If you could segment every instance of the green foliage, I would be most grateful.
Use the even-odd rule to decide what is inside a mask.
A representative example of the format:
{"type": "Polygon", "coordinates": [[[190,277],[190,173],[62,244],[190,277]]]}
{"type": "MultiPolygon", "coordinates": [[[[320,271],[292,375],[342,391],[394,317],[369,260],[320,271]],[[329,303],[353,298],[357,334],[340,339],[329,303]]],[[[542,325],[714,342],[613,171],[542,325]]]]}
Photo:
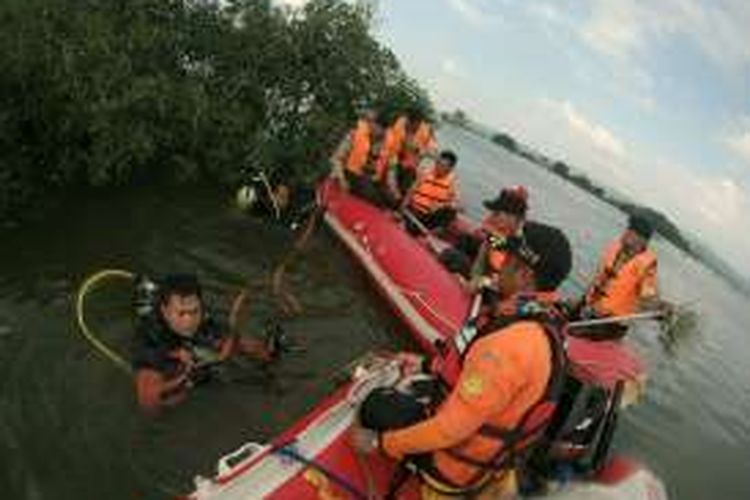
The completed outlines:
{"type": "Polygon", "coordinates": [[[517,151],[517,144],[514,138],[506,133],[498,133],[493,135],[491,139],[493,142],[510,151],[513,152],[517,151]]]}
{"type": "Polygon", "coordinates": [[[0,7],[0,215],[36,195],[73,186],[125,185],[148,182],[174,183],[207,178],[224,183],[237,183],[247,170],[260,167],[299,179],[310,179],[320,173],[333,146],[363,107],[380,105],[387,115],[403,109],[431,117],[432,107],[424,91],[402,71],[394,55],[375,41],[369,32],[373,15],[371,4],[345,2],[340,0],[312,0],[300,11],[276,7],[268,0],[235,0],[227,2],[169,0],[4,0],[0,7]]]}
{"type": "Polygon", "coordinates": [[[555,161],[551,168],[555,173],[563,177],[568,177],[570,174],[570,167],[562,161],[555,161]]]}

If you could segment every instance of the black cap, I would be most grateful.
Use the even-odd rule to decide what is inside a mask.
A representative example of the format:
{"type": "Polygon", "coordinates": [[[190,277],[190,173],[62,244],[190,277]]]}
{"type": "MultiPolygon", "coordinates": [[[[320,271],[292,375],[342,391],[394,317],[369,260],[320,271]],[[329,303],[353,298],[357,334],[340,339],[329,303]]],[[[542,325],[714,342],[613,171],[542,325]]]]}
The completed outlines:
{"type": "Polygon", "coordinates": [[[186,297],[194,295],[202,299],[202,291],[200,283],[196,275],[185,273],[173,273],[165,276],[161,279],[159,288],[160,294],[160,302],[166,304],[169,300],[171,296],[176,295],[182,297],[186,297]]]}
{"type": "Polygon", "coordinates": [[[487,209],[496,212],[504,212],[523,217],[525,216],[527,209],[527,202],[528,194],[526,189],[522,186],[512,186],[514,187],[503,188],[500,192],[497,197],[491,200],[486,200],[482,203],[487,209]]]}
{"type": "Polygon", "coordinates": [[[439,158],[444,161],[447,166],[452,168],[456,166],[457,160],[457,155],[451,150],[444,150],[439,154],[439,158]]]}
{"type": "Polygon", "coordinates": [[[554,291],[564,280],[568,275],[572,266],[572,250],[568,239],[562,231],[558,228],[537,222],[529,221],[524,226],[522,239],[514,253],[527,263],[534,272],[537,290],[542,291],[554,291]]]}
{"type": "Polygon", "coordinates": [[[631,214],[628,221],[628,229],[633,231],[646,240],[649,240],[653,234],[654,230],[653,226],[649,220],[642,215],[638,214],[631,214]]]}

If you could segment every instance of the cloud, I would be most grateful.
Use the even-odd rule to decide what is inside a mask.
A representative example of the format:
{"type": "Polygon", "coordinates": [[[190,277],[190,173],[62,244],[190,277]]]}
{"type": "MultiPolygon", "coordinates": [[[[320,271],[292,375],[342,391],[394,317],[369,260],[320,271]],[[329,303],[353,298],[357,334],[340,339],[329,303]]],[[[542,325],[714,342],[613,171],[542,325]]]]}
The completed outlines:
{"type": "Polygon", "coordinates": [[[550,24],[562,24],[564,21],[564,16],[557,5],[543,2],[533,2],[525,4],[527,11],[532,15],[550,24]]]}
{"type": "MultiPolygon", "coordinates": [[[[691,235],[696,235],[718,252],[739,271],[750,278],[750,240],[745,229],[750,208],[750,193],[744,187],[745,171],[731,168],[727,165],[713,165],[710,170],[704,165],[695,165],[670,160],[663,154],[619,137],[607,124],[586,113],[571,100],[542,98],[532,103],[512,102],[495,93],[486,93],[481,89],[475,89],[474,99],[468,99],[465,92],[460,96],[454,93],[455,99],[464,99],[460,104],[472,116],[516,137],[522,142],[554,159],[561,159],[607,189],[626,195],[636,202],[661,211],[691,235]],[[479,99],[483,106],[474,106],[479,99]]],[[[745,131],[750,130],[750,120],[745,131]]]]}
{"type": "Polygon", "coordinates": [[[580,34],[583,40],[594,49],[607,55],[625,59],[632,52],[645,45],[647,34],[649,30],[649,22],[644,9],[632,0],[625,0],[618,2],[594,2],[593,11],[590,19],[582,25],[580,34]]]}
{"type": "Polygon", "coordinates": [[[750,3],[743,0],[717,0],[709,2],[700,0],[661,0],[657,2],[642,2],[634,0],[607,1],[589,0],[591,4],[591,15],[580,28],[581,39],[595,51],[622,60],[633,60],[647,53],[651,46],[673,36],[680,35],[689,40],[709,58],[725,69],[736,71],[750,65],[750,46],[747,28],[750,24],[750,3]]]}
{"type": "Polygon", "coordinates": [[[750,264],[746,258],[750,251],[750,239],[745,231],[747,215],[750,211],[750,197],[737,179],[721,174],[701,173],[684,165],[672,164],[657,160],[652,166],[651,171],[655,174],[649,179],[658,185],[658,205],[670,214],[676,216],[679,226],[690,230],[721,253],[732,265],[746,276],[750,276],[750,264]]]}
{"type": "Polygon", "coordinates": [[[741,158],[750,166],[750,130],[748,130],[735,137],[729,137],[725,140],[731,150],[741,158]]]}
{"type": "Polygon", "coordinates": [[[577,142],[586,149],[591,148],[607,156],[615,158],[620,158],[624,156],[625,148],[622,140],[604,126],[585,116],[569,101],[556,101],[542,98],[541,103],[553,113],[561,116],[570,133],[577,138],[577,142]]]}
{"type": "Polygon", "coordinates": [[[496,14],[492,14],[490,10],[493,4],[493,0],[447,0],[450,7],[454,9],[467,22],[475,27],[486,27],[492,24],[502,21],[502,17],[496,14]]]}
{"type": "Polygon", "coordinates": [[[624,48],[639,44],[642,37],[633,31],[639,29],[637,24],[621,22],[620,18],[626,18],[633,15],[625,8],[614,6],[614,12],[594,20],[594,16],[583,24],[570,9],[564,10],[559,3],[537,1],[524,4],[525,12],[529,18],[546,36],[557,52],[566,59],[568,69],[581,85],[610,93],[617,99],[626,99],[636,105],[641,111],[652,112],[656,110],[658,104],[653,96],[655,85],[654,77],[644,68],[627,57],[628,50],[624,48]],[[604,65],[599,61],[591,60],[588,53],[582,54],[580,49],[595,46],[595,52],[616,57],[608,57],[604,65]],[[602,78],[606,78],[607,84],[603,89],[601,84],[602,78]],[[579,42],[585,38],[583,47],[579,42]]]}
{"type": "MultiPolygon", "coordinates": [[[[642,149],[627,143],[604,124],[585,114],[572,101],[543,98],[532,105],[516,107],[512,113],[505,112],[489,121],[502,124],[522,141],[554,158],[562,159],[606,188],[615,188],[635,201],[664,212],[681,227],[707,241],[744,274],[750,276],[750,264],[745,257],[750,254],[750,241],[744,229],[750,208],[750,193],[743,189],[741,178],[732,176],[729,169],[716,168],[709,171],[690,165],[672,161],[653,151],[642,149]]],[[[741,143],[743,147],[750,143],[750,133],[746,133],[741,143]]]]}
{"type": "MultiPolygon", "coordinates": [[[[574,154],[574,165],[606,186],[616,187],[635,200],[662,211],[684,228],[706,240],[717,249],[738,269],[750,277],[750,265],[746,258],[750,251],[750,239],[745,231],[747,216],[750,211],[750,196],[738,179],[726,174],[730,169],[714,169],[707,171],[696,166],[671,161],[655,153],[624,146],[624,142],[602,125],[583,115],[568,101],[553,103],[547,101],[547,109],[556,109],[569,129],[560,136],[567,142],[563,147],[574,154]]],[[[736,137],[731,145],[750,162],[750,129],[736,137]]]]}
{"type": "Polygon", "coordinates": [[[442,60],[441,64],[441,68],[442,72],[451,77],[458,78],[465,78],[465,72],[458,64],[455,59],[449,57],[442,60]]]}
{"type": "Polygon", "coordinates": [[[571,103],[566,101],[563,105],[563,111],[566,118],[571,129],[592,143],[597,148],[614,156],[622,156],[624,152],[624,148],[622,142],[612,133],[607,129],[601,125],[595,124],[582,115],[573,107],[571,103]]]}
{"type": "Polygon", "coordinates": [[[732,153],[742,160],[748,166],[750,166],[750,116],[745,116],[736,120],[736,125],[732,127],[732,131],[720,138],[720,142],[724,144],[729,150],[732,153]]]}

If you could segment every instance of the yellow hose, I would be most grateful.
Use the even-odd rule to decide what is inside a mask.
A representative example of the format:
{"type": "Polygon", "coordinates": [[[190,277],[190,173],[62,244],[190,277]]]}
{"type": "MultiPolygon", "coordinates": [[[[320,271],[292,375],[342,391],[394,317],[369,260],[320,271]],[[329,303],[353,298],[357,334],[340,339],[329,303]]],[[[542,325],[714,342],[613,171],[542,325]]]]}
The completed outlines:
{"type": "Polygon", "coordinates": [[[84,305],[85,297],[95,284],[106,279],[113,278],[121,278],[130,280],[134,280],[134,274],[127,271],[115,269],[105,269],[94,274],[87,278],[79,289],[77,294],[76,303],[76,311],[77,321],[82,334],[94,347],[98,351],[129,375],[132,375],[132,367],[129,363],[95,336],[86,323],[84,313],[84,305]]]}

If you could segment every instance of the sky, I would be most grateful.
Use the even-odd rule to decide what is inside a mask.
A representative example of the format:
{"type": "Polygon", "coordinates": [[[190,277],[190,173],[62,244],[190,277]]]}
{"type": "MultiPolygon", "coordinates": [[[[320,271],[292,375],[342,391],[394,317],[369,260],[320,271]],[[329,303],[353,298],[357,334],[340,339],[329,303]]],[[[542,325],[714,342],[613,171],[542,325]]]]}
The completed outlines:
{"type": "MultiPolygon", "coordinates": [[[[397,55],[406,71],[425,87],[440,110],[462,109],[475,120],[507,133],[552,157],[566,161],[600,183],[667,214],[681,228],[705,242],[748,278],[750,273],[750,155],[750,0],[514,0],[380,0],[374,34],[397,55]]],[[[285,0],[294,5],[305,0],[285,0]]]]}

